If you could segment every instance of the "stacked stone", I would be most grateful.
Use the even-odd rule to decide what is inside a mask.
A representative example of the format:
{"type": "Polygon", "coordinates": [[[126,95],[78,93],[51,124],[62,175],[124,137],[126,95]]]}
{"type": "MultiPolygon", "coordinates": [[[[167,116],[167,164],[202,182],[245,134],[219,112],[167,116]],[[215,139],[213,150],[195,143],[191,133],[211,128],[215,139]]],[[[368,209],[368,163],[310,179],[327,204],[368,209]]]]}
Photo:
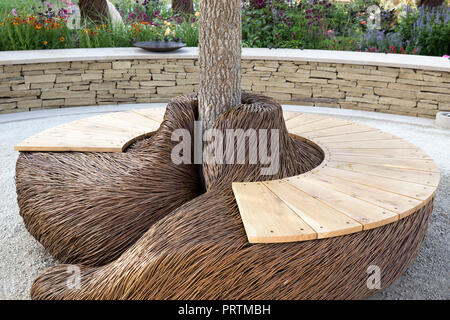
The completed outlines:
{"type": "Polygon", "coordinates": [[[274,98],[285,104],[291,104],[364,110],[383,112],[424,117],[434,117],[437,112],[450,110],[450,73],[389,67],[342,64],[274,61],[243,61],[243,86],[244,90],[265,94],[274,98]]]}
{"type": "MultiPolygon", "coordinates": [[[[244,91],[263,94],[273,97],[281,103],[289,104],[366,110],[433,118],[438,111],[450,111],[450,72],[432,71],[391,67],[297,61],[257,60],[244,60],[242,67],[242,87],[244,91]]],[[[129,103],[141,103],[164,102],[177,95],[198,92],[198,62],[194,59],[138,60],[89,61],[8,65],[0,66],[0,113],[6,113],[51,108],[129,103]]]]}

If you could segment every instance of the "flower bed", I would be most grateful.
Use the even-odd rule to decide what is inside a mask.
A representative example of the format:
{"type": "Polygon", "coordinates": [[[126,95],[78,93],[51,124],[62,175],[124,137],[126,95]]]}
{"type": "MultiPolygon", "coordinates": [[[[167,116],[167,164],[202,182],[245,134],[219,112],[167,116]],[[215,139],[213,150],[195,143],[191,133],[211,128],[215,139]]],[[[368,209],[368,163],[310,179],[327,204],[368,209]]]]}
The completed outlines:
{"type": "MultiPolygon", "coordinates": [[[[356,0],[346,3],[328,0],[302,0],[280,1],[261,0],[256,8],[250,6],[247,0],[243,0],[242,13],[243,47],[288,48],[338,50],[429,55],[442,56],[450,53],[450,12],[448,0],[440,7],[432,9],[416,8],[410,0],[401,0],[395,8],[388,0],[356,0]]],[[[68,48],[128,47],[137,41],[163,40],[183,40],[189,46],[198,46],[198,12],[191,16],[174,16],[168,6],[157,0],[118,0],[114,2],[124,21],[124,25],[114,25],[109,21],[96,25],[83,23],[78,27],[73,27],[74,7],[69,0],[53,1],[25,0],[19,3],[8,1],[0,5],[0,50],[16,50],[68,48]]]]}

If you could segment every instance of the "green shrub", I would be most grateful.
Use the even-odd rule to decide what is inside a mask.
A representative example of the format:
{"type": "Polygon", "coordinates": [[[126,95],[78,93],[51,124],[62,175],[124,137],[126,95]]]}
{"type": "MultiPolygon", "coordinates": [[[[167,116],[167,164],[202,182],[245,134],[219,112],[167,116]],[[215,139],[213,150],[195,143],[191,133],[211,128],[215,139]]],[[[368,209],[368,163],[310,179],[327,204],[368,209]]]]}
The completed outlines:
{"type": "Polygon", "coordinates": [[[45,49],[73,48],[75,44],[73,32],[68,28],[66,19],[59,17],[49,17],[33,15],[22,16],[17,13],[17,15],[11,14],[0,20],[0,51],[11,50],[22,50],[45,49]]]}
{"type": "Polygon", "coordinates": [[[180,24],[176,26],[176,37],[180,39],[189,47],[194,47],[198,46],[199,26],[197,21],[192,19],[186,19],[180,24]]]}
{"type": "Polygon", "coordinates": [[[443,6],[432,9],[425,9],[422,7],[418,9],[407,8],[404,17],[401,18],[397,27],[398,32],[401,39],[406,45],[408,49],[417,47],[419,54],[428,55],[441,56],[450,53],[450,8],[446,5],[443,6]]]}

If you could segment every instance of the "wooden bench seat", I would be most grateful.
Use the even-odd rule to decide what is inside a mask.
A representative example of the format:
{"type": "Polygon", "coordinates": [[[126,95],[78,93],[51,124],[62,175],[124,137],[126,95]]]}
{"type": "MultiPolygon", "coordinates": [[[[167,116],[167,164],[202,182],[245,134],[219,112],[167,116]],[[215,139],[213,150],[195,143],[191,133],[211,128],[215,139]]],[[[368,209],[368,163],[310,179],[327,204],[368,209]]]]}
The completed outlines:
{"type": "MultiPolygon", "coordinates": [[[[433,160],[419,148],[408,142],[389,133],[364,125],[336,118],[304,113],[284,112],[286,125],[291,135],[317,146],[324,154],[324,160],[320,166],[304,174],[274,181],[235,183],[232,186],[249,242],[254,243],[269,243],[312,240],[343,235],[379,227],[406,217],[429,202],[436,192],[440,178],[439,171],[433,160]]],[[[14,147],[18,151],[68,151],[91,152],[122,152],[133,142],[152,133],[159,128],[164,116],[165,108],[158,108],[106,114],[76,121],[49,129],[29,138],[14,147]]]]}
{"type": "Polygon", "coordinates": [[[54,127],[33,136],[27,139],[15,146],[15,150],[24,152],[29,151],[53,151],[58,152],[62,151],[95,152],[122,152],[131,144],[137,140],[147,136],[158,129],[164,117],[165,108],[156,108],[158,109],[135,110],[126,112],[110,113],[76,121],[54,127]]]}
{"type": "Polygon", "coordinates": [[[285,119],[290,134],[314,144],[321,148],[325,157],[321,165],[311,171],[301,175],[273,181],[245,183],[233,183],[233,189],[249,242],[254,243],[269,243],[312,240],[343,235],[379,227],[406,217],[416,211],[430,201],[436,192],[439,181],[439,171],[433,160],[421,150],[412,144],[391,134],[368,126],[339,119],[311,114],[302,114],[286,112],[285,119]]]}

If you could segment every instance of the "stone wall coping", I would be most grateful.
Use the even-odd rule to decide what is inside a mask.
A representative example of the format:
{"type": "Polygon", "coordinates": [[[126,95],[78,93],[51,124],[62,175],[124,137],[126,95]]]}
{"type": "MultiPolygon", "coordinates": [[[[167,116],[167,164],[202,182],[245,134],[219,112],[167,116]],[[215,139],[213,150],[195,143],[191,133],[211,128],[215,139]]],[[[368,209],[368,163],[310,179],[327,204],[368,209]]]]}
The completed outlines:
{"type": "MultiPolygon", "coordinates": [[[[318,50],[282,49],[250,48],[243,48],[242,53],[243,60],[266,60],[289,61],[302,61],[328,63],[366,65],[417,69],[450,72],[450,62],[449,58],[426,56],[376,53],[318,50]]],[[[112,48],[78,49],[39,50],[27,51],[6,51],[0,52],[0,65],[44,63],[80,61],[124,60],[137,59],[153,59],[157,60],[166,59],[198,59],[198,48],[184,48],[172,53],[156,53],[148,52],[138,48],[131,47],[129,48],[112,48]]]]}

